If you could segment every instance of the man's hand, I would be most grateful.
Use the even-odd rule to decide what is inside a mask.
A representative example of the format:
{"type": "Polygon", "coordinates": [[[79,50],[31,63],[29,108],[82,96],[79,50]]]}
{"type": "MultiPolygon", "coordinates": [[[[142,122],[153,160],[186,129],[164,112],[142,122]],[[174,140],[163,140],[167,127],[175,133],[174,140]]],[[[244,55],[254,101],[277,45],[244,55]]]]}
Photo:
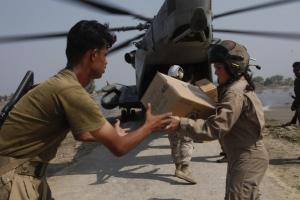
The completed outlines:
{"type": "Polygon", "coordinates": [[[148,103],[148,109],[147,107],[146,117],[145,126],[150,129],[151,133],[153,131],[164,129],[165,129],[165,126],[171,123],[172,119],[171,118],[172,114],[171,112],[162,114],[160,115],[152,115],[152,108],[150,103],[148,103]]]}
{"type": "Polygon", "coordinates": [[[118,135],[122,137],[123,136],[127,135],[129,130],[130,130],[130,128],[126,128],[124,129],[120,127],[120,120],[117,119],[117,121],[114,125],[114,127],[118,135]]]}
{"type": "Polygon", "coordinates": [[[175,131],[179,129],[180,127],[180,117],[176,116],[172,116],[171,119],[172,119],[170,123],[171,124],[168,124],[165,128],[166,131],[175,131]]]}

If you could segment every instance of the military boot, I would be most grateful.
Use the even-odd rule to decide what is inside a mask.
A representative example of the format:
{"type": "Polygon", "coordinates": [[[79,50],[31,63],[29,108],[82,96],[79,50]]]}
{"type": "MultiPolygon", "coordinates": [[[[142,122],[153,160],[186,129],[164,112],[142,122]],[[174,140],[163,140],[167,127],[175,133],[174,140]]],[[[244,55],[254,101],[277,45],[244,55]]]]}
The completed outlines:
{"type": "Polygon", "coordinates": [[[188,182],[193,184],[197,184],[197,183],[192,176],[192,174],[190,170],[189,169],[189,165],[176,164],[175,176],[188,182]]]}
{"type": "Polygon", "coordinates": [[[228,162],[228,160],[226,154],[223,156],[224,157],[215,161],[218,163],[223,163],[228,162]]]}

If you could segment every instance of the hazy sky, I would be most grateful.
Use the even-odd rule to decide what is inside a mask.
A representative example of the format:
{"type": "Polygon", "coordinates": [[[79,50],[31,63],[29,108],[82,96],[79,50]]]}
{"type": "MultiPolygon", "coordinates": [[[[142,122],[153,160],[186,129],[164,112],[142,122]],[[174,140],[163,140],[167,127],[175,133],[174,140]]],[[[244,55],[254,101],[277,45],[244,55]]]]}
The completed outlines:
{"type": "MultiPolygon", "coordinates": [[[[113,27],[128,25],[136,25],[139,21],[129,17],[125,17],[106,14],[92,9],[67,3],[62,0],[2,0],[0,8],[0,36],[12,35],[28,33],[39,33],[63,31],[67,31],[78,21],[84,19],[93,19],[103,22],[107,22],[113,27]]],[[[0,44],[0,94],[8,94],[14,91],[27,70],[32,70],[35,74],[35,81],[40,82],[55,74],[56,72],[64,67],[66,63],[65,52],[65,38],[59,39],[40,40],[31,42],[24,42],[5,44],[0,44]]],[[[254,70],[254,75],[269,76],[279,74],[289,77],[293,77],[291,66],[293,62],[300,59],[300,41],[284,40],[224,34],[214,34],[214,37],[225,39],[233,39],[247,46],[251,56],[257,59],[256,63],[263,67],[261,71],[254,70]]],[[[299,16],[300,2],[274,8],[270,8],[226,17],[214,20],[213,23],[214,28],[225,28],[230,29],[281,31],[300,33],[299,16]]],[[[123,55],[135,47],[130,47],[108,57],[108,66],[105,74],[102,79],[96,82],[98,89],[104,86],[105,80],[112,82],[119,82],[125,84],[135,84],[135,77],[133,68],[123,60],[123,55]]],[[[156,14],[164,0],[108,0],[106,1],[135,12],[151,17],[156,14]]],[[[262,0],[213,0],[213,13],[218,14],[225,11],[270,1],[262,0]]],[[[129,32],[125,33],[118,33],[118,42],[139,34],[139,32],[129,32]]]]}

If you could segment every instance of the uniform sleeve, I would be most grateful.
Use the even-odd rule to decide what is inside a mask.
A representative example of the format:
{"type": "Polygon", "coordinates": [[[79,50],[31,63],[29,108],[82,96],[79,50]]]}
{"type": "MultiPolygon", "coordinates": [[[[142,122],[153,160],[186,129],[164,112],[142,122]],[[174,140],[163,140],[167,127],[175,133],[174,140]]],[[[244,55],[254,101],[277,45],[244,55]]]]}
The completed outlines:
{"type": "Polygon", "coordinates": [[[78,134],[83,132],[96,130],[100,128],[105,124],[106,120],[100,111],[99,107],[96,103],[86,91],[82,88],[78,87],[74,88],[69,88],[63,91],[59,95],[59,99],[68,122],[71,130],[74,134],[78,134]]]}
{"type": "Polygon", "coordinates": [[[217,106],[216,110],[216,114],[211,116],[206,120],[200,119],[194,120],[186,118],[181,118],[180,125],[182,130],[181,133],[186,134],[190,137],[197,141],[201,141],[219,139],[225,135],[230,132],[231,129],[234,125],[238,119],[242,111],[244,98],[243,95],[228,91],[224,97],[221,101],[217,106]]]}

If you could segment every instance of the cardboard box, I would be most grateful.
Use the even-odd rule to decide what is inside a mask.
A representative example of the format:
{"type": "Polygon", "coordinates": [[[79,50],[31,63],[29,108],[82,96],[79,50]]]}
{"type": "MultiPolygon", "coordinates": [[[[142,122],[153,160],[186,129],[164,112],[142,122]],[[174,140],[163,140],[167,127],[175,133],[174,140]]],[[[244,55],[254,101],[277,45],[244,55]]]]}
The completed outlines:
{"type": "Polygon", "coordinates": [[[217,88],[213,83],[206,79],[202,79],[200,80],[195,82],[195,86],[196,85],[208,96],[215,102],[219,101],[218,100],[218,95],[217,88]]]}
{"type": "Polygon", "coordinates": [[[155,114],[159,114],[167,112],[172,112],[175,116],[194,118],[201,118],[205,119],[209,116],[215,113],[214,101],[208,97],[205,93],[196,86],[190,84],[176,79],[158,72],[150,84],[144,95],[141,101],[146,108],[147,103],[151,103],[152,107],[152,112],[155,114]]]}

